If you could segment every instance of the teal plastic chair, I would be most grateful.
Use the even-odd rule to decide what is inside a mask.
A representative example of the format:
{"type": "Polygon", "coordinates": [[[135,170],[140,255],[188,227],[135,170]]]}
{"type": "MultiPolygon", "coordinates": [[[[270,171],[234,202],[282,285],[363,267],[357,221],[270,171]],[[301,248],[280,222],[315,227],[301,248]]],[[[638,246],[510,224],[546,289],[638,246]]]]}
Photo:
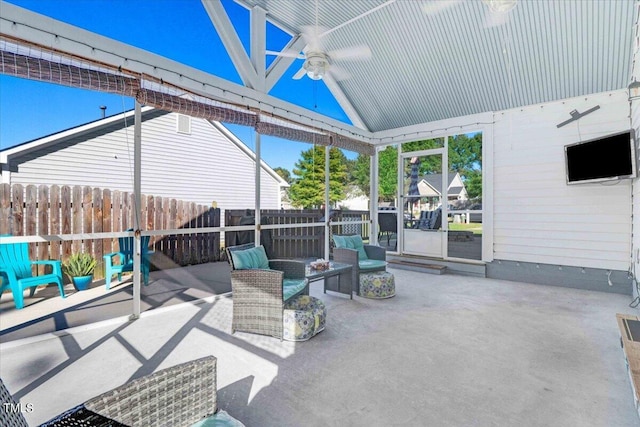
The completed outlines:
{"type": "MultiPolygon", "coordinates": [[[[119,252],[115,252],[104,255],[105,277],[106,289],[109,290],[113,275],[117,274],[118,280],[121,281],[123,272],[133,272],[134,237],[122,237],[118,239],[119,245],[119,252]],[[114,263],[114,259],[118,259],[118,263],[114,263]]],[[[150,257],[155,251],[148,251],[150,236],[141,236],[141,268],[144,284],[148,286],[149,274],[150,257]]],[[[133,231],[132,228],[126,231],[133,231]]]]}
{"type": "MultiPolygon", "coordinates": [[[[8,243],[6,244],[0,244],[0,276],[2,280],[0,287],[0,293],[10,288],[13,296],[16,309],[22,309],[24,306],[24,290],[31,287],[29,297],[34,295],[37,286],[53,283],[57,283],[61,298],[65,298],[62,274],[61,261],[47,260],[49,261],[30,261],[28,253],[28,243],[8,243]],[[53,268],[51,273],[37,276],[33,276],[32,271],[32,265],[49,265],[53,268]]],[[[9,237],[6,235],[0,237],[9,237]]]]}

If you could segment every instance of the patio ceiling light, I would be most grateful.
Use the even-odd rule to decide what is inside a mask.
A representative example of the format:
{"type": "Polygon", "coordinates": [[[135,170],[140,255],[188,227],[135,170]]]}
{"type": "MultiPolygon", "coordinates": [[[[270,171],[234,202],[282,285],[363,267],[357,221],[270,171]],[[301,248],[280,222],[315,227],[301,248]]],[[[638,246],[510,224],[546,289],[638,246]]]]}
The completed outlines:
{"type": "Polygon", "coordinates": [[[314,80],[319,80],[323,78],[325,74],[329,67],[329,63],[326,56],[322,53],[317,53],[307,53],[307,59],[304,64],[303,67],[306,71],[308,77],[314,80]]]}
{"type": "Polygon", "coordinates": [[[490,9],[494,13],[506,13],[513,9],[517,5],[517,0],[482,0],[490,9]]]}

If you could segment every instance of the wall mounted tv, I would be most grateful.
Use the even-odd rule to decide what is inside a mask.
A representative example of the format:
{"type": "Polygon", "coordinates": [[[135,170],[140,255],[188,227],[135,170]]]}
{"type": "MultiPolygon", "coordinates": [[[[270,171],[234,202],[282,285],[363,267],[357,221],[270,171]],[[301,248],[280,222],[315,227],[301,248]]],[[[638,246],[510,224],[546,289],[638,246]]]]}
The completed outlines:
{"type": "Polygon", "coordinates": [[[635,140],[633,131],[626,131],[591,140],[572,144],[565,146],[565,154],[567,177],[567,183],[572,184],[596,182],[629,178],[635,178],[637,174],[635,155],[635,140]]]}

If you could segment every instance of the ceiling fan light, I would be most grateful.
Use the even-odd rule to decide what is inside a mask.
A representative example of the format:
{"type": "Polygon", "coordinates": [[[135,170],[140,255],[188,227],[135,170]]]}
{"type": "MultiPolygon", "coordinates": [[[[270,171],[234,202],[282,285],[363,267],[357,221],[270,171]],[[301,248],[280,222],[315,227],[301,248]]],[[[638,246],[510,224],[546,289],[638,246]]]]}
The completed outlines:
{"type": "Polygon", "coordinates": [[[517,4],[517,0],[482,0],[490,9],[494,13],[506,13],[512,10],[517,4]]]}
{"type": "Polygon", "coordinates": [[[314,80],[319,80],[323,78],[326,72],[328,63],[323,59],[310,58],[305,62],[303,66],[306,71],[308,77],[314,80]]]}

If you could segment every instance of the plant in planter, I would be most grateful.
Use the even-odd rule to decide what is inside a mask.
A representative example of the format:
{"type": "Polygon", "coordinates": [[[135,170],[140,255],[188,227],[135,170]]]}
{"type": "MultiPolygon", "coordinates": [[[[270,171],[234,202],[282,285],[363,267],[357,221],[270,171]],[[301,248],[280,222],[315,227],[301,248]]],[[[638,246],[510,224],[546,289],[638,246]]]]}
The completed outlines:
{"type": "Polygon", "coordinates": [[[91,282],[94,270],[96,266],[96,259],[91,255],[87,253],[77,253],[71,255],[65,263],[63,263],[63,271],[72,281],[77,290],[85,290],[91,282]]]}

